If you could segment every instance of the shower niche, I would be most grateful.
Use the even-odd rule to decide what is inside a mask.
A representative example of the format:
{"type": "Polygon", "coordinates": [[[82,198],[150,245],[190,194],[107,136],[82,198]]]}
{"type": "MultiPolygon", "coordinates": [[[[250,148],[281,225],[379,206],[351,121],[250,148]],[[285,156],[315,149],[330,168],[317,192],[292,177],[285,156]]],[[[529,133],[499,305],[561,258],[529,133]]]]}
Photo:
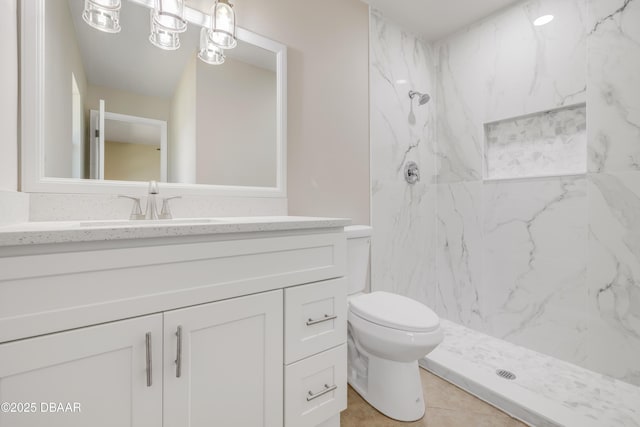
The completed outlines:
{"type": "Polygon", "coordinates": [[[587,164],[586,104],[579,104],[556,109],[497,121],[484,124],[484,180],[494,180],[574,175],[586,174],[587,164]]]}

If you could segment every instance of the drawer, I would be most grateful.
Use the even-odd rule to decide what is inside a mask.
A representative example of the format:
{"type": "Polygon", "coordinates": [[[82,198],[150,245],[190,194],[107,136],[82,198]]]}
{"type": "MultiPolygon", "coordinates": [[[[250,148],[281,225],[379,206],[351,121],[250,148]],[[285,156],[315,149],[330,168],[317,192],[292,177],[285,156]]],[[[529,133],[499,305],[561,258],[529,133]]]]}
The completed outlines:
{"type": "Polygon", "coordinates": [[[346,343],[342,345],[285,367],[285,427],[314,427],[338,414],[347,407],[347,350],[346,343]]]}
{"type": "MultiPolygon", "coordinates": [[[[341,229],[316,232],[303,230],[296,234],[274,236],[270,233],[194,236],[189,238],[199,240],[186,242],[181,238],[130,240],[128,244],[142,245],[147,240],[158,242],[156,246],[127,247],[98,249],[103,245],[95,243],[90,250],[4,257],[0,254],[0,342],[8,341],[184,307],[344,276],[346,268],[346,240],[341,229]]],[[[82,248],[82,244],[58,249],[82,248]]],[[[104,243],[126,245],[128,241],[104,243]]]]}
{"type": "Polygon", "coordinates": [[[285,363],[289,364],[318,353],[346,342],[347,336],[347,285],[345,277],[313,284],[285,289],[285,363]]]}

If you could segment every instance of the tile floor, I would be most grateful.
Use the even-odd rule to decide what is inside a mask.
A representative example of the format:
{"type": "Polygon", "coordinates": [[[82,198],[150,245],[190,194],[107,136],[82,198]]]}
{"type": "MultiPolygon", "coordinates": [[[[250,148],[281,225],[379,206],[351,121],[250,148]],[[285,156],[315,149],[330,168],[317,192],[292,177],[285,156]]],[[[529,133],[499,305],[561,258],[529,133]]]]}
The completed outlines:
{"type": "Polygon", "coordinates": [[[348,427],[488,427],[526,427],[524,424],[499,410],[425,370],[420,369],[427,409],[425,416],[421,420],[411,423],[405,423],[392,420],[381,414],[368,404],[350,387],[348,393],[348,408],[341,415],[341,427],[348,427]]]}

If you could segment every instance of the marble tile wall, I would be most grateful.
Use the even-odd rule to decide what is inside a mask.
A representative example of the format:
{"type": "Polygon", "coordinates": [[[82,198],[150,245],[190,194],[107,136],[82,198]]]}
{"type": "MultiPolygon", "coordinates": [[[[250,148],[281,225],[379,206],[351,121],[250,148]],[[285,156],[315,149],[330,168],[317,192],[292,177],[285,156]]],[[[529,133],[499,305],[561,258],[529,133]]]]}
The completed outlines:
{"type": "Polygon", "coordinates": [[[640,116],[640,0],[531,0],[519,3],[434,44],[420,42],[373,12],[371,42],[371,128],[373,212],[372,289],[387,290],[409,295],[429,305],[443,318],[635,385],[640,383],[640,116]],[[587,103],[586,145],[575,160],[588,170],[575,176],[528,177],[519,179],[483,181],[485,124],[587,103]],[[430,90],[435,102],[425,110],[414,109],[416,121],[412,122],[404,88],[397,83],[408,71],[417,90],[430,90]],[[422,184],[409,188],[402,179],[401,166],[406,159],[425,164],[422,184]],[[533,19],[550,12],[556,19],[544,27],[532,26],[533,19]]]}
{"type": "Polygon", "coordinates": [[[521,3],[436,43],[435,47],[438,57],[438,183],[481,180],[483,163],[484,124],[584,102],[586,98],[586,52],[585,22],[587,18],[586,0],[535,0],[521,3]],[[542,27],[533,26],[534,18],[551,12],[556,18],[552,23],[542,27]]]}
{"type": "MultiPolygon", "coordinates": [[[[439,225],[436,250],[437,302],[434,306],[441,316],[491,335],[640,386],[640,221],[640,169],[635,162],[640,155],[640,12],[640,0],[534,0],[522,3],[435,44],[438,53],[437,216],[439,225]],[[496,160],[483,144],[487,123],[577,104],[587,101],[587,127],[580,145],[566,161],[583,169],[577,176],[483,181],[483,161],[496,160]],[[533,18],[548,13],[556,16],[552,23],[542,27],[532,27],[533,18]]],[[[554,175],[552,160],[529,169],[517,167],[514,174],[554,175]]],[[[532,156],[537,152],[534,146],[512,146],[518,156],[532,156]]],[[[502,168],[486,169],[496,179],[509,172],[506,162],[502,168]]],[[[570,132],[560,132],[561,141],[570,132]]]]}
{"type": "Polygon", "coordinates": [[[587,214],[586,179],[581,178],[560,178],[484,183],[482,190],[483,277],[484,313],[489,326],[485,331],[516,344],[566,360],[578,361],[584,356],[584,332],[586,325],[585,311],[586,301],[587,214]]]}
{"type": "Polygon", "coordinates": [[[589,0],[588,35],[588,76],[589,152],[589,171],[594,172],[615,172],[640,171],[640,71],[640,0],[589,0]]]}
{"type": "Polygon", "coordinates": [[[435,171],[434,141],[435,133],[435,70],[434,57],[430,46],[384,18],[377,11],[371,10],[370,63],[372,222],[373,229],[371,282],[374,289],[394,292],[410,296],[425,303],[433,300],[435,277],[435,211],[437,196],[434,183],[435,171]],[[421,181],[410,186],[404,179],[404,165],[409,161],[415,161],[420,167],[421,181]],[[411,101],[407,93],[411,90],[432,94],[432,101],[420,107],[416,100],[411,101]]]}

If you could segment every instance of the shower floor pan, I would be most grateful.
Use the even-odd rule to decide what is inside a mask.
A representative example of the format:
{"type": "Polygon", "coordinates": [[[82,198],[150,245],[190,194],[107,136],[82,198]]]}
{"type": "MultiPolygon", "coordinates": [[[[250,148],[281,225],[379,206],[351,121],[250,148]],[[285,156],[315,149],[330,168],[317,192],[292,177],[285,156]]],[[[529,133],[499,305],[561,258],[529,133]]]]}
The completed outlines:
{"type": "Polygon", "coordinates": [[[420,361],[420,365],[426,369],[532,426],[541,427],[553,426],[580,427],[640,427],[640,388],[582,368],[574,365],[483,334],[449,321],[440,320],[446,337],[439,347],[420,361]],[[512,373],[515,378],[503,373],[512,373]]]}

